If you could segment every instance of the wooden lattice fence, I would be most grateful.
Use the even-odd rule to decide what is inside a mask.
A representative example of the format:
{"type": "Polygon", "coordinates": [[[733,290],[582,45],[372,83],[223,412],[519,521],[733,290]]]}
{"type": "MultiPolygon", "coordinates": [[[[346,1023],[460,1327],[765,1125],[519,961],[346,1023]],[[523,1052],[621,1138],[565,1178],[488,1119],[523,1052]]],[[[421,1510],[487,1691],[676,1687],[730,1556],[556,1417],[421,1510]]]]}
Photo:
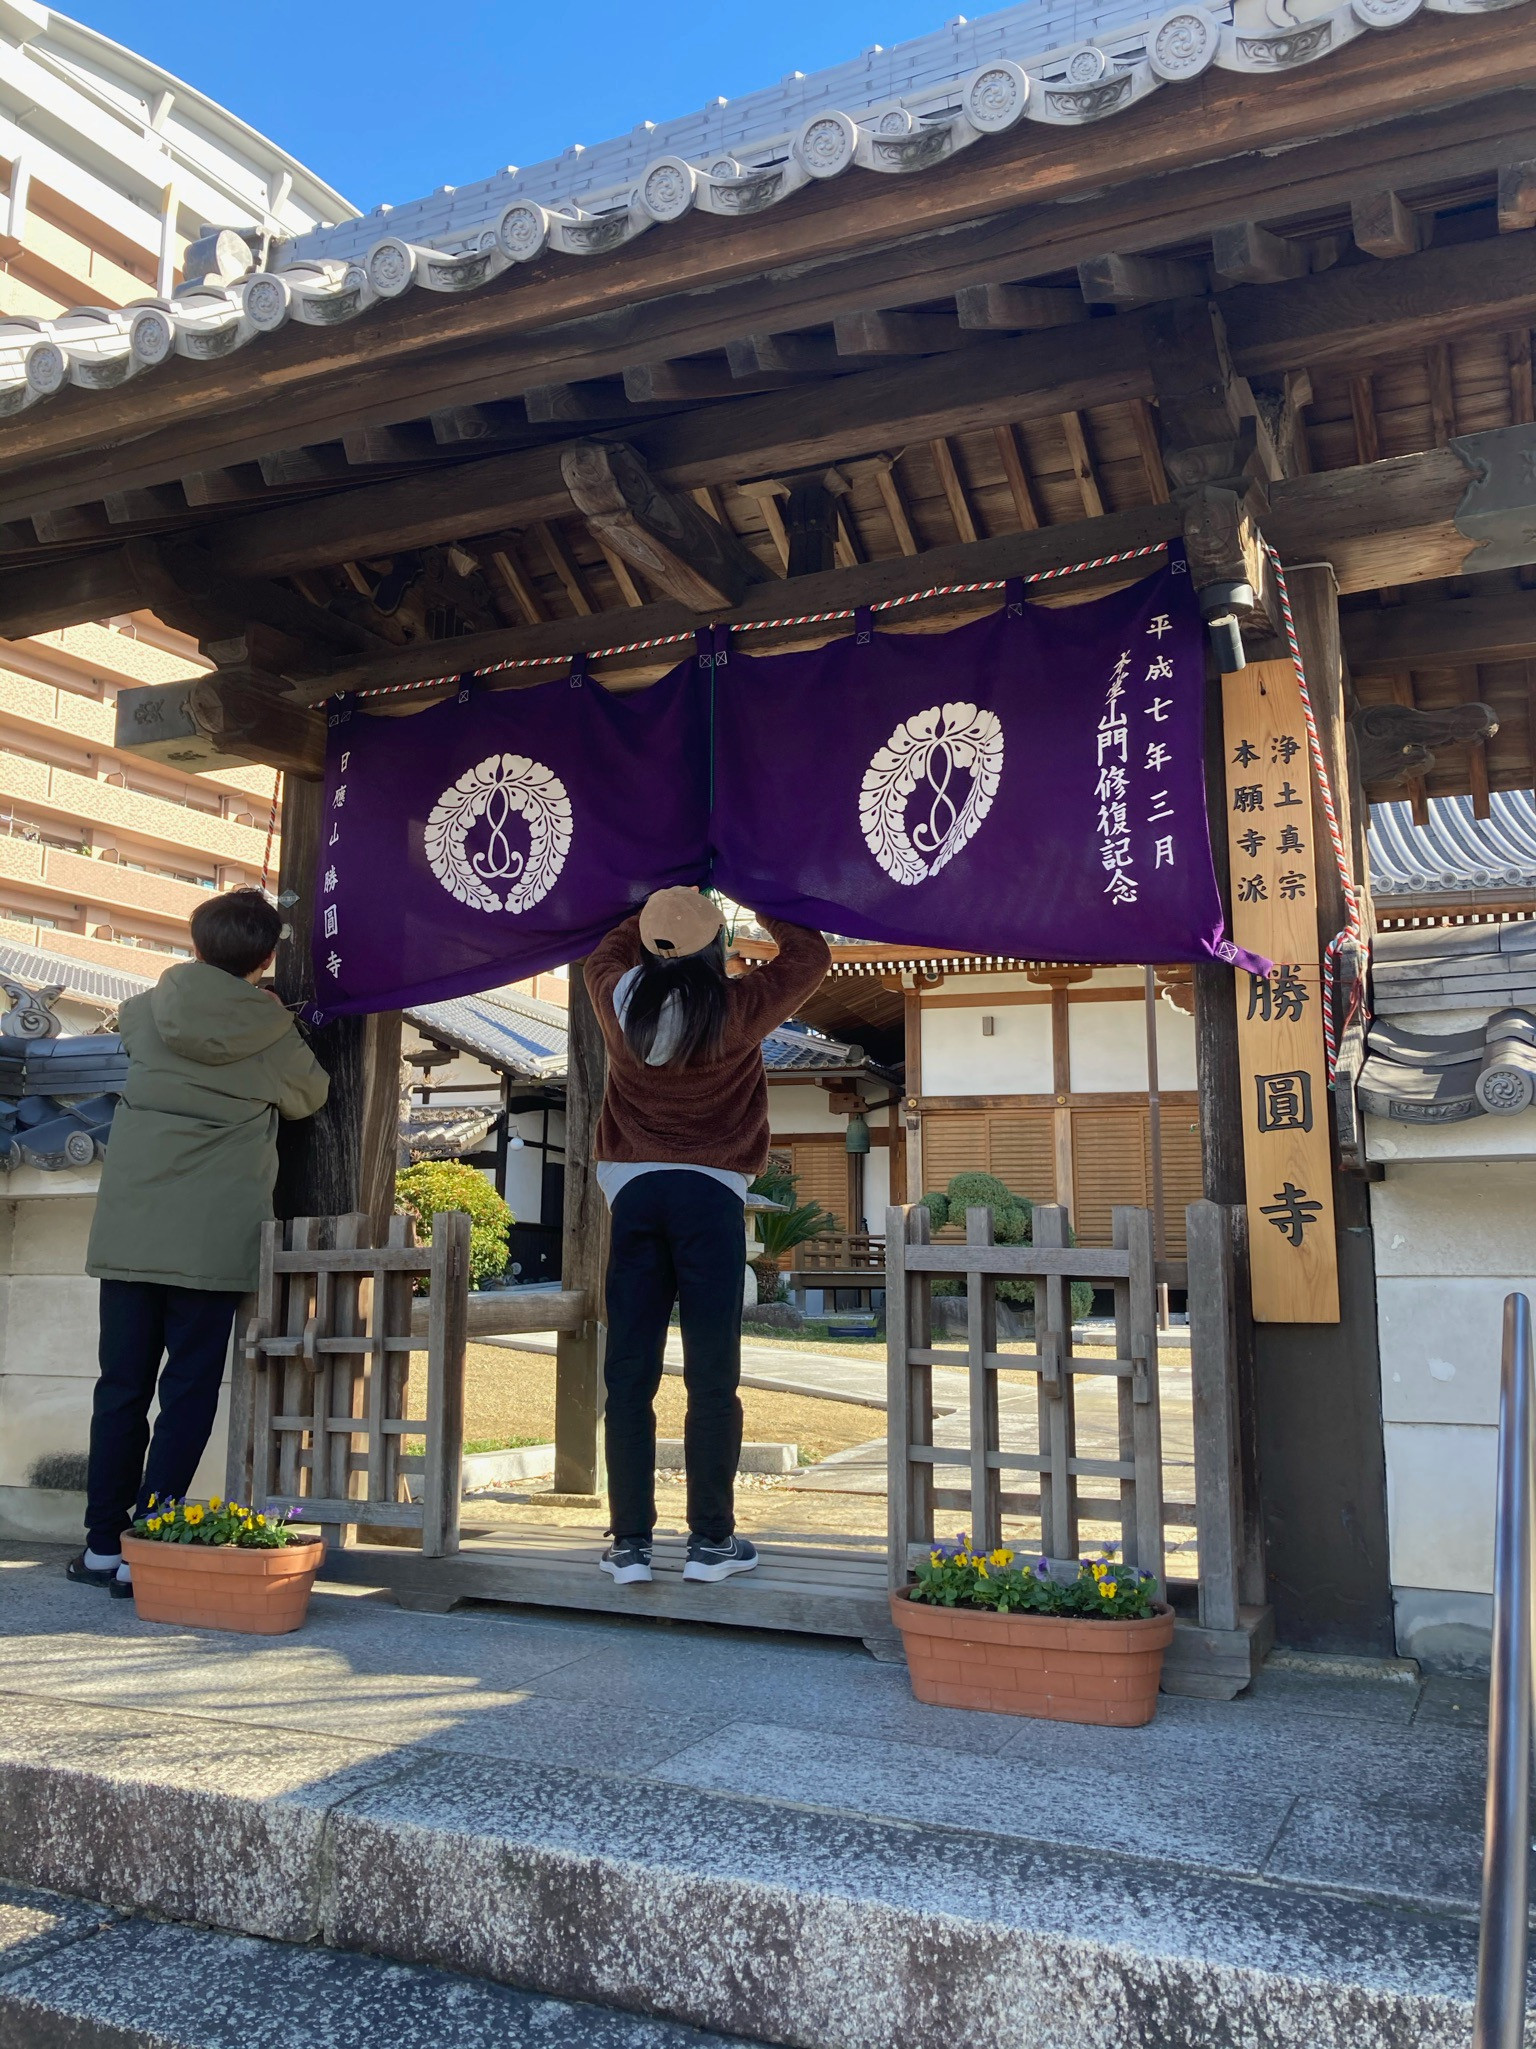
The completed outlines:
{"type": "Polygon", "coordinates": [[[229,1494],[322,1526],[337,1544],[350,1524],[421,1532],[421,1553],[440,1557],[458,1551],[470,1218],[459,1211],[436,1216],[430,1246],[416,1246],[411,1218],[392,1217],[384,1245],[371,1245],[369,1220],[361,1215],[271,1223],[264,1231],[257,1306],[234,1371],[227,1487],[229,1494]],[[411,1353],[427,1354],[424,1415],[406,1414],[411,1353]],[[428,1281],[426,1331],[413,1336],[413,1290],[419,1276],[428,1281]],[[420,1465],[419,1499],[406,1500],[405,1473],[420,1465]],[[425,1440],[420,1461],[403,1450],[406,1437],[425,1440]]]}

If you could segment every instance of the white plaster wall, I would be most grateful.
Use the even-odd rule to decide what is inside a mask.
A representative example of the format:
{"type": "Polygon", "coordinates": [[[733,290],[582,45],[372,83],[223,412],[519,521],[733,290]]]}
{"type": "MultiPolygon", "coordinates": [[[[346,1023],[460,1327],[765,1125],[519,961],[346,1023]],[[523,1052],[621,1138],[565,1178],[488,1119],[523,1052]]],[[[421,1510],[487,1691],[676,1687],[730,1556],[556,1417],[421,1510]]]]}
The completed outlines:
{"type": "MultiPolygon", "coordinates": [[[[1393,1586],[1484,1595],[1491,1590],[1495,1459],[1503,1299],[1510,1292],[1536,1293],[1536,1157],[1461,1159],[1443,1156],[1389,1164],[1386,1178],[1371,1190],[1378,1277],[1378,1302],[1393,1586]]],[[[1478,1125],[1518,1125],[1523,1119],[1482,1119],[1478,1125]]],[[[1443,1140],[1462,1126],[1424,1135],[1443,1140]]]]}
{"type": "Polygon", "coordinates": [[[1050,1093],[1054,1085],[1050,1002],[989,1006],[983,998],[973,1006],[924,1006],[922,1016],[922,1085],[925,1096],[948,1096],[1050,1093]],[[983,1034],[982,1018],[989,1015],[995,1020],[993,1036],[983,1034]]]}
{"type": "MultiPolygon", "coordinates": [[[[82,1457],[88,1449],[91,1408],[97,1372],[98,1284],[83,1273],[86,1247],[94,1206],[97,1171],[50,1174],[37,1170],[19,1170],[2,1186],[11,1200],[0,1200],[0,1528],[31,1537],[70,1538],[80,1535],[85,1496],[78,1489],[38,1488],[31,1483],[40,1459],[82,1457]]],[[[208,1450],[194,1480],[194,1493],[204,1495],[222,1490],[227,1436],[227,1386],[208,1450]]]]}
{"type": "Polygon", "coordinates": [[[890,1199],[890,1148],[883,1146],[873,1146],[864,1163],[864,1213],[868,1229],[875,1234],[884,1233],[886,1213],[890,1199]]]}
{"type": "Polygon", "coordinates": [[[802,1084],[770,1081],[768,1091],[770,1131],[775,1134],[812,1134],[824,1132],[846,1136],[847,1115],[831,1112],[829,1093],[814,1082],[802,1084]]]}
{"type": "MultiPolygon", "coordinates": [[[[1070,1084],[1076,1093],[1145,1092],[1148,1088],[1145,1002],[1075,1002],[1069,1005],[1070,1084]]],[[[1192,1090],[1196,1087],[1194,1019],[1160,1000],[1155,1010],[1160,1091],[1192,1090]]]]}

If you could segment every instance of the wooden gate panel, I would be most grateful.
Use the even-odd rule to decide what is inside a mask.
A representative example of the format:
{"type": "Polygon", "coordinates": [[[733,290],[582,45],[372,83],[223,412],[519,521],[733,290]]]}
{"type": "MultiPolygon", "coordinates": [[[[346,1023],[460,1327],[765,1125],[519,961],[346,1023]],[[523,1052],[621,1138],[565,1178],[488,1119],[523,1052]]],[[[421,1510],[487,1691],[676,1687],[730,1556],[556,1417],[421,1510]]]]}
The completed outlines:
{"type": "Polygon", "coordinates": [[[1124,1556],[1163,1583],[1163,1506],[1157,1372],[1156,1296],[1150,1211],[1120,1209],[1111,1222],[1119,1242],[1112,1248],[1069,1246],[1066,1213],[1046,1204],[1035,1211],[1035,1243],[1020,1247],[994,1246],[990,1211],[968,1211],[966,1244],[931,1243],[926,1208],[891,1208],[886,1221],[892,1585],[905,1586],[911,1564],[934,1540],[934,1509],[966,1505],[975,1548],[988,1551],[1000,1544],[1002,1516],[1040,1513],[1044,1545],[1055,1557],[1076,1557],[1082,1520],[1119,1521],[1124,1556]],[[1082,1456],[1076,1440],[1075,1380],[1087,1374],[1118,1380],[1119,1454],[1114,1460],[1082,1456]],[[1078,1358],[1072,1351],[1071,1285],[1079,1280],[1115,1289],[1118,1340],[1114,1359],[1078,1358]],[[999,1444],[997,1377],[999,1370],[1037,1374],[1040,1423],[1037,1450],[1028,1452],[999,1444]],[[999,1354],[995,1331],[996,1282],[1026,1278],[1036,1285],[1035,1352],[999,1354]],[[965,1449],[934,1444],[932,1374],[935,1367],[957,1368],[968,1375],[970,1428],[965,1449]],[[966,1349],[934,1347],[925,1324],[932,1281],[963,1277],[967,1301],[966,1349]],[[1086,1498],[1082,1481],[1115,1483],[1116,1499],[1086,1498]],[[965,1467],[966,1489],[940,1486],[940,1468],[965,1467]],[[1036,1492],[1015,1492],[1008,1484],[1013,1476],[1034,1475],[1036,1492]]]}
{"type": "Polygon", "coordinates": [[[372,1246],[369,1219],[359,1215],[268,1224],[263,1233],[259,1295],[237,1367],[227,1482],[229,1493],[320,1526],[338,1543],[346,1525],[363,1523],[421,1530],[424,1555],[441,1557],[458,1549],[470,1219],[460,1211],[436,1216],[431,1246],[416,1246],[409,1218],[392,1218],[384,1246],[372,1246]],[[405,1414],[411,1352],[427,1352],[426,1417],[405,1414]],[[429,1280],[429,1313],[426,1337],[412,1335],[412,1293],[418,1275],[429,1280]],[[402,1474],[414,1464],[422,1469],[421,1500],[403,1500],[402,1474]],[[405,1460],[401,1440],[411,1434],[426,1439],[421,1460],[405,1460]]]}

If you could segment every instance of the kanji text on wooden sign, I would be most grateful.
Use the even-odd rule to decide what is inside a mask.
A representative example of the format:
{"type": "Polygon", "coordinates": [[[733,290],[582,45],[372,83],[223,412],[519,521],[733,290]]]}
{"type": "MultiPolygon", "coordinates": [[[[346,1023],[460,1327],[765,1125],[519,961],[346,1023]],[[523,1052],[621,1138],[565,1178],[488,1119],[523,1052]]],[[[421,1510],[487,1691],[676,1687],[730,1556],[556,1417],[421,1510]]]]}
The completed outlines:
{"type": "Polygon", "coordinates": [[[1323,991],[1308,745],[1300,690],[1290,661],[1254,663],[1222,680],[1234,941],[1275,962],[1268,979],[1238,973],[1238,1022],[1254,1318],[1271,1322],[1337,1322],[1339,1303],[1326,1071],[1322,1026],[1323,991]]]}

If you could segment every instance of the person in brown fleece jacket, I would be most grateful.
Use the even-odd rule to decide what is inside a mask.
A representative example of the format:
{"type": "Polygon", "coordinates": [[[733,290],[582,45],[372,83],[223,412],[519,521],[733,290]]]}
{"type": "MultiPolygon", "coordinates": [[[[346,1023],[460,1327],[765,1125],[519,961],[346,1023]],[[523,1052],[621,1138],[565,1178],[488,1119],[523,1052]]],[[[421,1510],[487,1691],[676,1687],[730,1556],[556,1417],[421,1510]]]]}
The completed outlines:
{"type": "Polygon", "coordinates": [[[619,1584],[650,1580],[655,1508],[655,1399],[673,1303],[679,1306],[687,1396],[685,1443],[689,1534],[685,1579],[715,1581],[755,1567],[756,1551],[734,1528],[734,1479],[741,1444],[740,1332],[745,1260],[744,1198],[769,1158],[769,1119],[761,1041],[816,991],[831,960],[822,935],[790,923],[764,921],[780,950],[774,960],[733,981],[727,978],[722,916],[715,901],[694,889],[659,891],[588,956],[584,977],[609,1056],[607,1081],[594,1149],[598,1180],[613,1214],[607,1279],[606,1438],[612,1543],[600,1562],[619,1584]]]}

